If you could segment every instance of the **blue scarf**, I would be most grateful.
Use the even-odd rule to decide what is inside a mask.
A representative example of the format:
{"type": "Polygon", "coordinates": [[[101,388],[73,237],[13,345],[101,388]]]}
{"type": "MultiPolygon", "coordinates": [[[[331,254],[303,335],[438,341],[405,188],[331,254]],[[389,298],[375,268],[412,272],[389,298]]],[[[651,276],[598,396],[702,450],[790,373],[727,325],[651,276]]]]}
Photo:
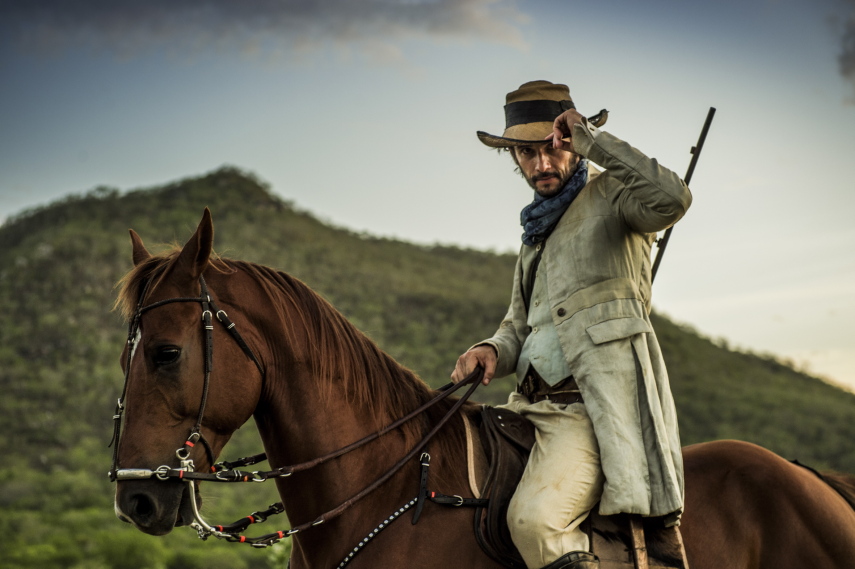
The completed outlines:
{"type": "Polygon", "coordinates": [[[588,181],[588,163],[586,159],[582,159],[578,164],[577,169],[559,193],[549,198],[545,198],[536,193],[533,201],[521,211],[520,222],[524,229],[522,240],[524,244],[532,246],[545,240],[551,233],[564,213],[588,181]]]}

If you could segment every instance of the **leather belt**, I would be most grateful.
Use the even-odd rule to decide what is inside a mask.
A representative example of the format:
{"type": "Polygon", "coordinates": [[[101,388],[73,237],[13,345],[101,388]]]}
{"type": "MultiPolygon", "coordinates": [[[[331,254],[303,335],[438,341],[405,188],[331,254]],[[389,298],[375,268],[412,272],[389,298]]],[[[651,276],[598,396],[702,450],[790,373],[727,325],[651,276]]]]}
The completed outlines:
{"type": "Polygon", "coordinates": [[[547,400],[560,404],[584,403],[584,401],[575,379],[571,376],[562,380],[554,386],[550,386],[536,371],[532,366],[529,366],[528,372],[521,383],[517,386],[517,391],[527,397],[531,403],[536,403],[540,401],[547,400]]]}

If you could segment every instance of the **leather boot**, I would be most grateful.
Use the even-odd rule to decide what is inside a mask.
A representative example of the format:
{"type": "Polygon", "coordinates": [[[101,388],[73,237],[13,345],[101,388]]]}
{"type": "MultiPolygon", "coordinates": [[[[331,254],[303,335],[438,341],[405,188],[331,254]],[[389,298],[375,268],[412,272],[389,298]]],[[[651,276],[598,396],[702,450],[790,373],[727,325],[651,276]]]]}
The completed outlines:
{"type": "Polygon", "coordinates": [[[564,555],[541,569],[598,569],[599,565],[599,561],[598,557],[590,553],[581,551],[574,551],[564,555]]]}

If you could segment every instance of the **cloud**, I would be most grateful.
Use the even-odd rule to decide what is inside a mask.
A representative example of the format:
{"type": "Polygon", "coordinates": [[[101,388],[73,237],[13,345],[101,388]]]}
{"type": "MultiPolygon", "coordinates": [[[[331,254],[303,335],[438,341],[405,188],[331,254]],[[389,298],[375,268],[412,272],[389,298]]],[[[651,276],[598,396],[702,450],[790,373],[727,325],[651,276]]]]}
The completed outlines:
{"type": "Polygon", "coordinates": [[[189,53],[213,48],[256,53],[312,49],[327,46],[356,45],[387,58],[396,51],[392,46],[403,40],[418,39],[464,41],[473,39],[520,47],[525,46],[518,25],[526,18],[505,0],[247,0],[239,2],[231,0],[0,0],[1,32],[18,47],[31,52],[56,52],[71,47],[87,47],[127,56],[162,47],[189,53]]]}

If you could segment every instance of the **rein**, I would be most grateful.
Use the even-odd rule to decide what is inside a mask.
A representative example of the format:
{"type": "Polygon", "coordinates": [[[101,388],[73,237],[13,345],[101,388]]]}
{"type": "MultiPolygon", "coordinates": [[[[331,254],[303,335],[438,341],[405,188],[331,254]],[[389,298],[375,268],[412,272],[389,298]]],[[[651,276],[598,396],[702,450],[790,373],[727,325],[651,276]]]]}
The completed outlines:
{"type": "MultiPolygon", "coordinates": [[[[225,312],[218,309],[210,295],[204,279],[200,276],[200,297],[178,297],[143,305],[150,281],[146,283],[141,292],[138,307],[129,324],[124,386],[114,414],[113,450],[113,461],[109,476],[111,481],[142,480],[154,477],[160,480],[178,479],[190,484],[192,508],[195,520],[191,525],[203,540],[211,536],[234,542],[247,543],[255,547],[266,547],[292,535],[336,518],[358,501],[385,483],[418,453],[424,449],[428,443],[469,398],[478,386],[483,375],[483,369],[479,368],[457,384],[448,384],[442,387],[437,395],[416,409],[378,431],[335,451],[308,461],[267,471],[243,472],[233,467],[248,466],[267,459],[264,453],[241,459],[232,463],[227,462],[215,463],[212,449],[200,431],[208,395],[213,359],[213,316],[223,325],[242,350],[254,363],[264,378],[265,372],[258,359],[239,333],[225,312]],[[197,302],[201,304],[204,333],[204,384],[197,420],[184,445],[175,452],[180,464],[179,469],[163,465],[155,469],[118,469],[118,450],[132,359],[139,340],[141,318],[144,313],[161,306],[180,302],[197,302]],[[228,526],[212,526],[201,517],[195,497],[195,481],[226,482],[263,482],[270,479],[284,478],[330,461],[377,439],[411,420],[467,384],[471,384],[466,392],[410,451],[379,478],[334,508],[322,514],[313,521],[294,526],[290,529],[252,538],[240,535],[250,524],[265,521],[271,515],[282,513],[285,507],[279,502],[263,512],[256,512],[228,526]],[[189,456],[191,449],[201,440],[211,464],[211,473],[196,472],[194,462],[189,456]]],[[[420,495],[384,521],[365,541],[412,506],[424,500],[420,495]]],[[[422,453],[422,466],[431,459],[427,453],[422,453]]]]}

